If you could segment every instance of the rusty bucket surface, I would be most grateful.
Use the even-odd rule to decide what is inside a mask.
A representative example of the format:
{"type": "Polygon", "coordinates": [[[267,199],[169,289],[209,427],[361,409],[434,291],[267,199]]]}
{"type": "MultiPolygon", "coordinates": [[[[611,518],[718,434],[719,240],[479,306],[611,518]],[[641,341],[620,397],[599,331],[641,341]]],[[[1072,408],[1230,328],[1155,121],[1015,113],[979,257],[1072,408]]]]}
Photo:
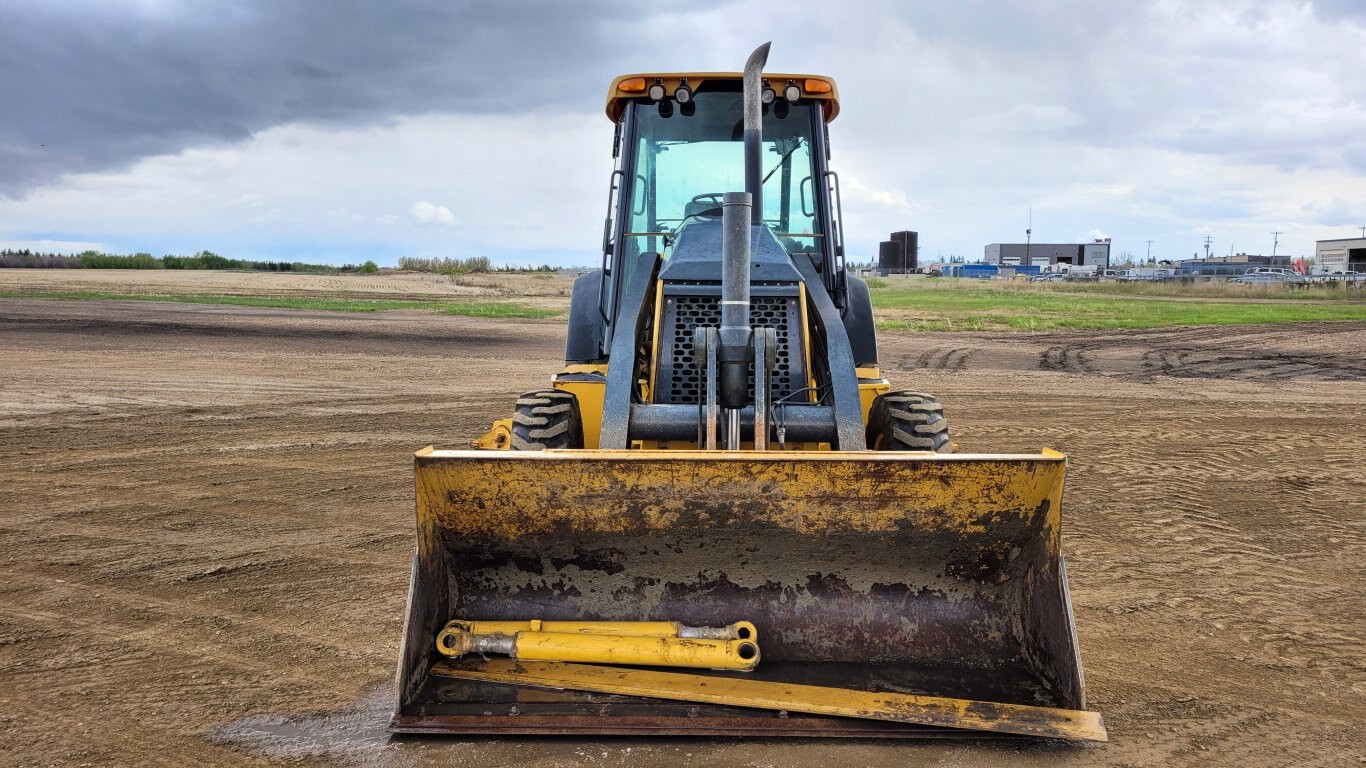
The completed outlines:
{"type": "Polygon", "coordinates": [[[751,673],[713,673],[777,681],[1083,710],[1083,683],[1059,543],[1060,502],[1066,461],[1062,454],[984,455],[869,452],[449,451],[428,449],[416,456],[418,533],[392,731],[410,733],[524,733],[890,736],[946,736],[959,731],[570,691],[550,691],[434,676],[435,638],[448,620],[665,620],[706,627],[751,620],[762,637],[763,663],[751,673]]]}

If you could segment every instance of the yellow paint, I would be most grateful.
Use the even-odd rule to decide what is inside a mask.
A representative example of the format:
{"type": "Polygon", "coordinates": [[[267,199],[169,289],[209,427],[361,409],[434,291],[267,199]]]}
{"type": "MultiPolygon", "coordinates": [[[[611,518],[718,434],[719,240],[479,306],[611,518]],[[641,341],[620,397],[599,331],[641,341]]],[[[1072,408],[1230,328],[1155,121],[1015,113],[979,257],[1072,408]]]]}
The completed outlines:
{"type": "MultiPolygon", "coordinates": [[[[455,658],[471,654],[485,655],[491,653],[507,654],[519,660],[662,666],[740,671],[751,671],[759,662],[760,654],[756,639],[697,638],[655,634],[618,634],[578,631],[546,631],[542,628],[530,628],[520,631],[477,634],[466,629],[473,624],[452,621],[437,635],[436,648],[442,655],[455,658]]],[[[519,622],[492,622],[496,624],[513,625],[519,622]]],[[[540,622],[527,622],[534,627],[540,622]]]]}
{"type": "Polygon", "coordinates": [[[472,634],[482,635],[501,634],[509,635],[521,632],[539,631],[557,633],[596,634],[651,637],[670,637],[712,635],[717,639],[757,639],[757,628],[750,622],[744,621],[717,628],[697,628],[687,627],[678,622],[662,621],[557,621],[553,620],[501,621],[457,621],[449,623],[472,634]]]}
{"type": "Polygon", "coordinates": [[[644,636],[527,632],[516,634],[515,658],[522,660],[681,667],[703,669],[752,670],[759,661],[758,647],[753,641],[700,639],[644,636]]]}
{"type": "Polygon", "coordinates": [[[653,319],[653,325],[649,371],[649,376],[644,395],[645,402],[655,402],[655,388],[657,371],[660,364],[660,346],[661,320],[664,303],[664,281],[657,281],[653,319]]]}
{"type": "MultiPolygon", "coordinates": [[[[621,88],[623,82],[640,78],[645,80],[645,91],[657,81],[662,81],[667,95],[671,97],[684,78],[695,92],[702,83],[711,80],[741,81],[743,72],[691,72],[686,73],[640,73],[623,75],[614,79],[609,87],[606,104],[606,114],[614,123],[620,118],[626,101],[643,97],[641,90],[625,90],[621,88]]],[[[803,89],[802,97],[822,104],[826,123],[833,121],[839,115],[839,94],[833,78],[821,75],[764,73],[764,78],[782,99],[783,88],[792,80],[803,89]],[[829,84],[828,92],[808,89],[808,79],[829,84]]]]}
{"type": "Polygon", "coordinates": [[[599,442],[605,392],[605,381],[606,365],[594,366],[572,365],[566,367],[564,373],[593,373],[601,371],[604,378],[600,380],[579,381],[556,379],[553,383],[553,388],[574,394],[578,404],[585,449],[597,449],[599,442]],[[589,370],[571,370],[573,369],[591,369],[589,370]]]}
{"type": "Polygon", "coordinates": [[[878,378],[870,381],[864,381],[860,375],[859,389],[863,422],[867,425],[872,404],[878,396],[891,390],[891,385],[887,380],[878,378]]]}
{"type": "Polygon", "coordinates": [[[608,365],[605,363],[594,363],[592,364],[567,364],[562,371],[563,374],[590,374],[595,373],[606,376],[608,365]]]}
{"type": "Polygon", "coordinates": [[[565,690],[572,690],[885,721],[919,725],[1092,742],[1109,741],[1101,714],[1096,712],[895,693],[886,693],[748,679],[570,664],[539,663],[501,659],[469,660],[456,664],[438,663],[431,672],[438,676],[565,690]]]}
{"type": "Polygon", "coordinates": [[[811,327],[809,322],[807,304],[807,292],[804,283],[798,283],[799,291],[800,326],[806,371],[806,387],[812,390],[807,394],[807,402],[815,402],[817,393],[811,354],[811,327]]]}
{"type": "Polygon", "coordinates": [[[708,527],[770,526],[816,536],[842,532],[891,533],[911,528],[928,532],[949,531],[968,536],[988,533],[996,520],[1043,517],[1038,525],[1050,558],[1058,555],[1059,514],[1066,458],[1055,452],[1026,455],[937,454],[908,452],[752,452],[570,450],[530,452],[420,451],[415,463],[419,528],[508,539],[573,530],[577,536],[674,530],[681,525],[708,527]]]}
{"type": "Polygon", "coordinates": [[[471,442],[471,447],[483,450],[510,450],[512,422],[510,418],[494,421],[489,430],[471,442]]]}

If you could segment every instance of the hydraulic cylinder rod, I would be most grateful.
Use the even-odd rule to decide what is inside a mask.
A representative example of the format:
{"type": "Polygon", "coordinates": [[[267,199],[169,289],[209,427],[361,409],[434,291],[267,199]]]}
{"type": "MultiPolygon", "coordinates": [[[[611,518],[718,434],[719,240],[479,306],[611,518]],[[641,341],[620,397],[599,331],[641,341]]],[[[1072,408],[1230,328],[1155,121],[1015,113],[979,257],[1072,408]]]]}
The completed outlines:
{"type": "Polygon", "coordinates": [[[437,637],[436,647],[441,654],[454,658],[469,654],[499,654],[522,660],[660,666],[747,671],[759,664],[759,649],[749,624],[720,628],[689,628],[666,622],[649,622],[650,626],[624,627],[625,631],[650,632],[673,632],[681,634],[613,634],[583,630],[585,623],[567,622],[547,622],[579,626],[579,631],[546,631],[542,622],[455,622],[448,624],[437,637]],[[489,634],[474,634],[469,627],[488,630],[491,624],[501,631],[523,625],[541,625],[543,629],[520,629],[510,634],[500,631],[489,634]],[[748,639],[721,639],[718,635],[750,633],[748,639]],[[714,637],[697,637],[698,633],[714,637]]]}
{"type": "Polygon", "coordinates": [[[454,632],[462,631],[475,635],[511,634],[535,631],[557,633],[592,634],[604,634],[626,636],[667,637],[731,640],[740,639],[757,640],[757,630],[751,622],[743,621],[720,627],[692,627],[669,621],[551,621],[536,620],[518,621],[471,621],[457,620],[449,623],[445,629],[454,632]]]}

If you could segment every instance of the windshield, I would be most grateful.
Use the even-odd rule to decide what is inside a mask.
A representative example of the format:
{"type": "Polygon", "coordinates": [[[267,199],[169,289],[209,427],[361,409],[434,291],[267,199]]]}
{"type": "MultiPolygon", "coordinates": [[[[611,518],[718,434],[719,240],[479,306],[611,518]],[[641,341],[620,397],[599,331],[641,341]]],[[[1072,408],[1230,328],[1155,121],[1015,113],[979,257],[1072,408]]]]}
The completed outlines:
{"type": "MultiPolygon", "coordinates": [[[[721,194],[745,189],[741,92],[701,92],[694,96],[695,109],[690,115],[670,101],[662,115],[658,104],[636,104],[635,176],[631,186],[626,236],[630,251],[669,253],[674,233],[691,221],[720,216],[721,194]]],[[[813,105],[770,104],[763,118],[763,219],[789,251],[820,251],[821,223],[817,214],[812,153],[813,105]]]]}

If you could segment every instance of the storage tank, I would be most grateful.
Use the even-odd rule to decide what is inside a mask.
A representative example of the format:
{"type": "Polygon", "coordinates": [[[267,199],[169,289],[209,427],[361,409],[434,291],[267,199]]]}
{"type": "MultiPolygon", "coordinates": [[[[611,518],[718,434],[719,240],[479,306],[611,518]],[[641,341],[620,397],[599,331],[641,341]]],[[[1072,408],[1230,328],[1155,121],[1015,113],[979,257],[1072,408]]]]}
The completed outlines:
{"type": "Polygon", "coordinates": [[[900,244],[901,254],[904,259],[904,271],[909,273],[918,270],[918,233],[914,231],[899,231],[891,234],[891,240],[900,244]]]}

